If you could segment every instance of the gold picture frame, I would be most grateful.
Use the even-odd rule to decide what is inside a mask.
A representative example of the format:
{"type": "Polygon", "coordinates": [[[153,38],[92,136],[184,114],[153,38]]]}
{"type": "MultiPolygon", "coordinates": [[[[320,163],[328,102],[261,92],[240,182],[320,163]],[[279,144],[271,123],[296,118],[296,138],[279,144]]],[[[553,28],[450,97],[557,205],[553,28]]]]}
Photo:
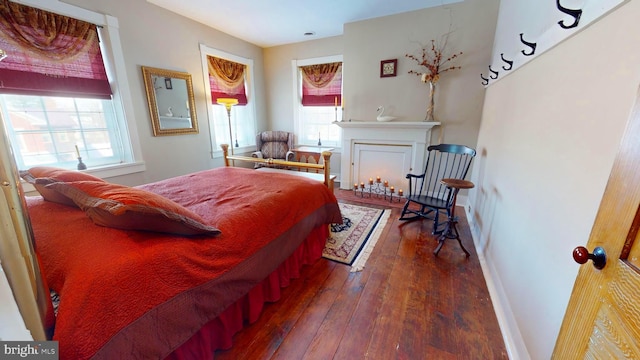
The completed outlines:
{"type": "Polygon", "coordinates": [[[186,134],[195,134],[199,133],[195,104],[192,79],[189,73],[143,66],[142,71],[154,136],[179,135],[186,134]]]}

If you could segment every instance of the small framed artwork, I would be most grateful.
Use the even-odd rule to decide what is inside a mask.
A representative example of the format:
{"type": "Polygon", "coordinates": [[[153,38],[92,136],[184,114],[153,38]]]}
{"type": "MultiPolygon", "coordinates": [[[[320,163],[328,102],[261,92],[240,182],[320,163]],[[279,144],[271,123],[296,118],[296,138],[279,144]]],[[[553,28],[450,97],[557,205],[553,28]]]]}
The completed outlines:
{"type": "Polygon", "coordinates": [[[390,60],[385,60],[381,61],[380,68],[380,77],[395,77],[397,73],[397,59],[388,59],[390,60]]]}
{"type": "Polygon", "coordinates": [[[172,82],[171,78],[167,77],[165,79],[165,88],[168,89],[172,89],[172,82]]]}

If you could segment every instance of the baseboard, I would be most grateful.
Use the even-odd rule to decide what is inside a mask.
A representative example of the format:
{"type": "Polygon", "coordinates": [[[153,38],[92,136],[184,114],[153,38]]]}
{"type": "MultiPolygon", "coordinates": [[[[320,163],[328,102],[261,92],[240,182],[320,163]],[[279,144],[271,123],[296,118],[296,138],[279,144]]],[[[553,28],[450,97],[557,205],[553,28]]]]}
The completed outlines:
{"type": "Polygon", "coordinates": [[[501,331],[505,345],[507,353],[510,359],[526,360],[530,360],[530,356],[527,349],[512,311],[511,310],[505,290],[501,282],[497,271],[492,262],[487,262],[484,256],[484,249],[478,244],[481,244],[479,231],[465,201],[463,202],[473,241],[483,273],[501,331]]]}

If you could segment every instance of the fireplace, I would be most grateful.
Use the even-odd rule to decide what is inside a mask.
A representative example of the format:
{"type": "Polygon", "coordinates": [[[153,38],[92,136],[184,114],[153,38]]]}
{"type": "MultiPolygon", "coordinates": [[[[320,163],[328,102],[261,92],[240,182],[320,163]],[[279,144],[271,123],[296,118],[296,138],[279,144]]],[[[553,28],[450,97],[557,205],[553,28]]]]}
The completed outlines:
{"type": "Polygon", "coordinates": [[[406,189],[407,181],[405,177],[407,173],[421,173],[424,164],[426,149],[430,144],[431,130],[434,126],[440,125],[440,122],[381,122],[346,121],[334,123],[343,128],[340,183],[340,189],[352,189],[354,184],[363,182],[368,183],[369,179],[379,176],[397,189],[406,189]]]}

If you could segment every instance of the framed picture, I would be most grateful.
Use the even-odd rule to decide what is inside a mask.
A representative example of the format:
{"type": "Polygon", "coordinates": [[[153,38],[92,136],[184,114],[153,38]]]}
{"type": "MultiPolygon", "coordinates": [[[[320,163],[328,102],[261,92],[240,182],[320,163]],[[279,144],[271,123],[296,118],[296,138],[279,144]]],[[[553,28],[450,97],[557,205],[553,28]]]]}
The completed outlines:
{"type": "Polygon", "coordinates": [[[388,60],[385,60],[381,61],[380,68],[380,77],[395,77],[397,73],[397,59],[392,59],[388,60]]]}
{"type": "Polygon", "coordinates": [[[165,88],[168,89],[172,89],[172,82],[171,78],[167,77],[165,79],[165,88]]]}

